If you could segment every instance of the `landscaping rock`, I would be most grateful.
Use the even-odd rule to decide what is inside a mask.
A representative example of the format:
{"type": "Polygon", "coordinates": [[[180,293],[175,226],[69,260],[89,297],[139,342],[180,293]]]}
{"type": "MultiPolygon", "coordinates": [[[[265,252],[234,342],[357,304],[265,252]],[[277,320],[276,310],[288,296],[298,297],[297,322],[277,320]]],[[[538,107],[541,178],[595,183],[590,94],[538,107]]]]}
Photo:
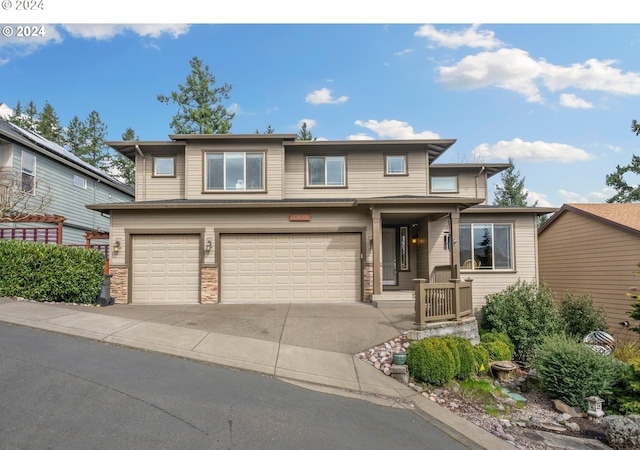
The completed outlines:
{"type": "Polygon", "coordinates": [[[580,430],[580,426],[577,424],[573,422],[566,422],[565,424],[566,428],[573,432],[579,432],[580,430]]]}
{"type": "Polygon", "coordinates": [[[563,424],[572,418],[571,414],[565,413],[563,413],[555,418],[554,420],[559,423],[562,424],[563,424]]]}
{"type": "Polygon", "coordinates": [[[605,428],[605,433],[611,447],[618,449],[636,449],[640,448],[640,415],[630,415],[628,416],[606,416],[603,420],[603,424],[605,428]]]}

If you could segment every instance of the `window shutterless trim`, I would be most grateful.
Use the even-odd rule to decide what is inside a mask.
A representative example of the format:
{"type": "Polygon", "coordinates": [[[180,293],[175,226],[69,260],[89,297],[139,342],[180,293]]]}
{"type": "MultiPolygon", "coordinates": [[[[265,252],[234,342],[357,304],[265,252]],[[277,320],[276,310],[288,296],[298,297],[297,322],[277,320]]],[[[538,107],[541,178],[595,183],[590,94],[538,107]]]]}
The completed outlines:
{"type": "Polygon", "coordinates": [[[320,188],[323,189],[329,188],[330,189],[341,189],[348,188],[348,179],[347,174],[348,172],[347,155],[321,155],[311,154],[309,155],[305,155],[305,188],[316,189],[320,188]],[[327,184],[328,173],[327,168],[327,158],[342,158],[342,166],[343,184],[327,184]],[[313,158],[324,159],[324,184],[310,184],[309,179],[310,179],[309,166],[309,160],[313,158]]]}
{"type": "Polygon", "coordinates": [[[218,194],[222,193],[227,194],[265,193],[267,192],[266,186],[267,184],[267,172],[266,168],[267,164],[267,150],[240,150],[236,151],[232,150],[222,150],[218,151],[212,150],[203,150],[203,194],[218,194]],[[243,189],[227,189],[227,155],[231,154],[241,154],[243,157],[243,189]],[[261,155],[261,187],[257,188],[247,188],[247,155],[261,155]],[[209,173],[208,155],[216,155],[214,154],[222,155],[222,188],[208,188],[209,173]]]}
{"type": "Polygon", "coordinates": [[[161,155],[163,156],[157,155],[159,156],[153,156],[153,163],[152,178],[176,178],[176,156],[167,156],[161,155]],[[172,159],[172,174],[158,174],[156,170],[157,168],[157,159],[172,159]]]}
{"type": "Polygon", "coordinates": [[[408,167],[408,158],[407,154],[384,154],[384,176],[389,176],[393,177],[400,176],[409,176],[408,167]],[[389,172],[389,158],[393,158],[395,157],[402,157],[403,159],[404,171],[396,173],[389,172]]]}

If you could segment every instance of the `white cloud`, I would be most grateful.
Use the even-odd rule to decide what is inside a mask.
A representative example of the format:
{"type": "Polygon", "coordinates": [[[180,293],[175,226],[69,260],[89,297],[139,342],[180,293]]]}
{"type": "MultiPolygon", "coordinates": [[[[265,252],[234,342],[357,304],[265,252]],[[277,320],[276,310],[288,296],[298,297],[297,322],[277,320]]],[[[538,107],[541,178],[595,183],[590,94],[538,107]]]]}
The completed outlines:
{"type": "Polygon", "coordinates": [[[27,37],[19,37],[14,34],[13,36],[0,38],[0,65],[6,64],[12,59],[19,57],[24,57],[36,52],[42,47],[51,44],[56,44],[63,41],[62,37],[56,27],[51,25],[28,25],[31,27],[37,27],[38,30],[42,29],[43,33],[36,33],[35,35],[27,37]]]}
{"type": "Polygon", "coordinates": [[[433,42],[438,46],[456,49],[463,46],[477,48],[494,49],[504,45],[501,41],[495,38],[495,32],[488,30],[478,30],[480,25],[476,24],[466,29],[460,31],[446,30],[437,30],[434,26],[426,24],[422,26],[415,32],[415,36],[424,37],[433,42]]]}
{"type": "Polygon", "coordinates": [[[323,89],[316,90],[307,95],[305,99],[305,102],[313,104],[338,104],[343,103],[347,101],[349,97],[345,96],[342,96],[338,98],[334,98],[330,95],[332,91],[327,88],[321,88],[323,89]]]}
{"type": "Polygon", "coordinates": [[[374,140],[374,138],[364,133],[356,133],[358,134],[354,134],[347,136],[347,140],[374,140]]]}
{"type": "Polygon", "coordinates": [[[563,199],[563,203],[588,203],[589,201],[587,197],[581,195],[581,194],[561,189],[557,190],[563,199]]]}
{"type": "Polygon", "coordinates": [[[535,205],[541,207],[551,207],[553,206],[545,194],[535,192],[525,189],[527,196],[527,203],[530,205],[535,205]]]}
{"type": "Polygon", "coordinates": [[[640,73],[630,72],[623,74],[621,69],[610,67],[617,62],[613,60],[600,61],[596,59],[589,59],[583,64],[573,64],[568,67],[557,66],[544,62],[540,63],[544,67],[543,74],[543,81],[545,86],[554,91],[570,88],[576,88],[587,90],[604,91],[619,94],[640,94],[640,73]]]}
{"type": "Polygon", "coordinates": [[[317,123],[317,121],[313,119],[305,118],[304,118],[298,121],[298,127],[301,127],[305,122],[306,124],[307,130],[311,130],[317,123]]]}
{"type": "Polygon", "coordinates": [[[596,203],[604,202],[613,196],[618,193],[612,188],[607,186],[602,189],[601,191],[597,192],[590,192],[588,195],[588,202],[598,202],[596,203]]]}
{"type": "Polygon", "coordinates": [[[438,139],[441,137],[438,134],[430,131],[424,131],[417,134],[412,127],[406,122],[395,120],[385,120],[387,119],[381,121],[371,120],[364,122],[356,119],[355,124],[368,129],[376,133],[379,137],[387,139],[438,139]]]}
{"type": "Polygon", "coordinates": [[[234,113],[239,115],[243,113],[241,107],[235,102],[231,104],[227,109],[229,113],[234,113]]]}
{"type": "Polygon", "coordinates": [[[476,55],[468,56],[451,66],[442,66],[437,69],[442,82],[449,87],[460,89],[474,89],[494,86],[516,92],[525,96],[529,102],[541,102],[542,98],[534,80],[542,74],[540,64],[530,57],[526,51],[518,49],[501,49],[495,52],[482,52],[476,55]]]}
{"type": "Polygon", "coordinates": [[[83,24],[77,25],[63,25],[63,28],[74,37],[88,39],[107,40],[117,35],[123,34],[129,31],[143,37],[159,38],[162,34],[168,34],[175,38],[189,31],[189,25],[183,24],[135,24],[131,25],[107,24],[83,24]]]}
{"type": "Polygon", "coordinates": [[[414,50],[412,49],[404,49],[398,52],[394,53],[394,56],[400,56],[414,52],[414,50]]]}
{"type": "Polygon", "coordinates": [[[593,108],[593,104],[585,100],[578,97],[574,94],[560,94],[560,105],[566,107],[570,108],[583,109],[588,109],[593,108]]]}
{"type": "MultiPolygon", "coordinates": [[[[620,69],[612,67],[615,61],[590,59],[583,63],[572,64],[571,66],[560,66],[548,63],[543,59],[534,59],[525,50],[502,48],[496,51],[487,51],[465,57],[456,63],[448,66],[441,66],[437,68],[442,84],[455,89],[476,89],[494,86],[521,94],[530,102],[541,102],[543,98],[539,88],[544,87],[552,91],[568,89],[579,89],[587,91],[601,91],[617,94],[640,95],[640,73],[636,72],[623,73],[620,69]]],[[[574,96],[565,99],[569,104],[563,106],[588,108],[589,103],[574,96]],[[581,106],[570,106],[573,103],[581,106]],[[570,101],[575,97],[575,102],[570,101]]]]}
{"type": "Polygon", "coordinates": [[[500,159],[507,160],[511,157],[515,160],[522,161],[540,162],[549,161],[567,163],[590,160],[595,158],[593,155],[579,148],[566,144],[543,142],[544,141],[526,142],[517,138],[510,141],[501,141],[491,146],[485,143],[475,147],[472,151],[473,157],[482,160],[500,159]]]}

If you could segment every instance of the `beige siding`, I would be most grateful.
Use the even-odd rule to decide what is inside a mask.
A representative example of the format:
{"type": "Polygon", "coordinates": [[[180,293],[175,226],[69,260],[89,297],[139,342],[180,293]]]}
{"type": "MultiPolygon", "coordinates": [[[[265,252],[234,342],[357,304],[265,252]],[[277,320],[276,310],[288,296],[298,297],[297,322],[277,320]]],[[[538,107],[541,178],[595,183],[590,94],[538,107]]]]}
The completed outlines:
{"type": "Polygon", "coordinates": [[[289,233],[350,231],[361,230],[365,231],[367,236],[372,235],[371,222],[368,209],[338,209],[301,210],[284,208],[280,210],[203,210],[189,211],[175,210],[171,212],[164,211],[112,212],[111,243],[120,240],[122,248],[117,255],[112,255],[111,264],[123,266],[127,264],[127,235],[150,229],[161,231],[179,230],[199,232],[204,229],[203,242],[212,241],[212,250],[204,255],[204,264],[213,264],[218,262],[216,255],[217,248],[216,235],[221,232],[239,232],[243,233],[258,232],[278,232],[289,233]],[[310,222],[290,222],[290,214],[311,214],[310,222]]]}
{"type": "Polygon", "coordinates": [[[274,145],[260,144],[216,145],[206,144],[202,145],[192,144],[187,147],[187,159],[186,198],[190,199],[225,200],[239,200],[254,199],[265,200],[282,199],[283,193],[283,149],[281,144],[274,145]],[[266,192],[238,192],[204,193],[204,155],[205,151],[235,151],[264,152],[266,168],[265,176],[266,192]]]}
{"type": "Polygon", "coordinates": [[[442,169],[432,166],[430,169],[430,177],[447,176],[458,176],[458,193],[452,193],[430,192],[432,195],[462,197],[486,198],[487,192],[486,186],[487,182],[486,177],[486,172],[481,173],[479,169],[442,169]]]}
{"type": "Polygon", "coordinates": [[[547,282],[556,295],[557,300],[561,299],[566,292],[581,293],[587,292],[593,297],[594,303],[605,308],[610,328],[614,333],[619,334],[625,330],[618,323],[629,319],[627,312],[631,310],[632,300],[625,295],[630,286],[640,286],[640,279],[633,276],[640,258],[640,236],[619,229],[566,210],[559,216],[539,235],[540,279],[547,282]]]}
{"type": "Polygon", "coordinates": [[[290,148],[286,151],[285,164],[285,198],[354,198],[408,195],[427,195],[427,166],[426,153],[416,151],[408,153],[408,176],[385,176],[385,155],[382,151],[370,152],[364,151],[340,152],[339,150],[325,151],[322,155],[347,155],[347,182],[348,188],[305,188],[306,153],[300,149],[290,148]]]}
{"type": "MultiPolygon", "coordinates": [[[[473,305],[475,310],[479,310],[486,302],[485,297],[489,294],[498,292],[521,279],[529,281],[537,279],[536,254],[536,222],[534,214],[495,214],[491,215],[477,214],[466,214],[462,213],[460,223],[514,223],[514,244],[515,252],[514,257],[515,271],[461,271],[461,279],[473,278],[473,305]]],[[[430,223],[429,229],[430,251],[430,274],[434,267],[440,265],[448,265],[450,260],[449,252],[444,249],[444,232],[447,227],[447,218],[430,223]]]]}
{"type": "Polygon", "coordinates": [[[169,156],[168,154],[158,153],[154,154],[150,153],[143,158],[136,154],[136,182],[135,189],[136,201],[166,200],[181,199],[185,198],[184,182],[185,178],[185,159],[182,153],[175,155],[175,177],[153,177],[153,164],[154,156],[169,156]]]}

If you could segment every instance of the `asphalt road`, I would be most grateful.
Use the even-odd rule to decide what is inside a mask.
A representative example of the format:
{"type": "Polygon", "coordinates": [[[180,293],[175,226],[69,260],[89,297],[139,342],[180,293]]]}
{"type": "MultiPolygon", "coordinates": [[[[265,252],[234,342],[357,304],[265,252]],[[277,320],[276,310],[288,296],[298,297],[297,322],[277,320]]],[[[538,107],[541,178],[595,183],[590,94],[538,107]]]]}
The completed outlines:
{"type": "Polygon", "coordinates": [[[467,448],[430,423],[428,419],[406,409],[383,407],[367,402],[303,389],[270,377],[218,367],[159,354],[118,347],[98,342],[0,323],[0,449],[353,449],[441,449],[454,450],[467,448]]]}

